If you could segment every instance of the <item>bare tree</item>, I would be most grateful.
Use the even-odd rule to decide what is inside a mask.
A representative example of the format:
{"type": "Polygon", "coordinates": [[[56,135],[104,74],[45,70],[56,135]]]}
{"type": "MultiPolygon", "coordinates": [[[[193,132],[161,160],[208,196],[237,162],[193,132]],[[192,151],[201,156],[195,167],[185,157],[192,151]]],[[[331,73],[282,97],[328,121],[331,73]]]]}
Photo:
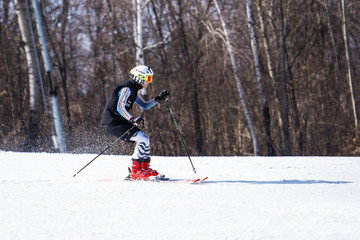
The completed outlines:
{"type": "Polygon", "coordinates": [[[213,0],[218,13],[221,24],[223,29],[225,40],[225,42],[230,58],[234,73],[240,98],[248,123],[250,130],[250,131],[252,138],[254,150],[255,155],[259,155],[260,152],[256,135],[251,118],[247,105],[244,92],[239,74],[239,71],[237,67],[237,63],[235,57],[234,52],[232,48],[230,37],[227,30],[225,22],[223,19],[221,11],[218,3],[217,0],[213,0]]]}
{"type": "MultiPolygon", "coordinates": [[[[68,79],[69,61],[68,57],[67,50],[70,46],[68,39],[67,33],[68,25],[70,2],[67,0],[62,0],[62,6],[59,6],[61,9],[57,22],[60,27],[59,36],[60,41],[55,38],[49,38],[55,57],[56,61],[56,65],[58,69],[60,75],[64,96],[65,101],[66,119],[70,142],[72,138],[72,123],[71,118],[69,98],[68,87],[68,79]]],[[[45,26],[47,31],[47,35],[51,37],[49,26],[45,20],[45,26]]]]}
{"type": "Polygon", "coordinates": [[[343,0],[341,1],[342,17],[342,22],[343,38],[345,46],[346,59],[347,65],[347,74],[349,86],[350,95],[352,104],[353,113],[355,129],[357,128],[358,124],[358,119],[357,115],[356,106],[353,88],[352,77],[351,63],[349,49],[348,45],[347,28],[346,14],[345,1],[343,0]]]}
{"type": "Polygon", "coordinates": [[[32,44],[32,40],[30,31],[29,24],[26,12],[28,7],[25,0],[15,0],[16,11],[18,16],[18,22],[21,34],[22,39],[24,43],[25,54],[27,62],[28,71],[29,87],[30,107],[29,105],[30,111],[27,134],[27,138],[24,146],[26,151],[32,151],[36,149],[39,135],[39,119],[41,103],[39,102],[41,101],[39,87],[39,77],[36,66],[36,62],[34,49],[32,44]]]}
{"type": "Polygon", "coordinates": [[[262,77],[260,65],[260,59],[258,51],[258,46],[257,39],[254,26],[254,23],[251,5],[251,0],[246,0],[246,4],[248,23],[251,35],[251,47],[253,52],[253,56],[255,65],[256,76],[258,85],[259,93],[261,98],[264,126],[266,135],[266,139],[265,139],[267,147],[267,155],[274,155],[275,150],[272,143],[271,134],[271,126],[270,111],[268,102],[263,89],[262,77]]]}
{"type": "MultiPolygon", "coordinates": [[[[278,88],[276,83],[274,63],[272,57],[270,49],[270,41],[267,30],[265,26],[264,15],[268,18],[272,19],[272,10],[273,8],[272,3],[274,2],[270,1],[270,6],[265,11],[262,0],[255,1],[258,13],[259,22],[260,26],[260,30],[261,34],[260,35],[262,42],[266,58],[267,71],[271,81],[271,94],[272,92],[271,98],[274,102],[271,108],[273,110],[278,126],[272,126],[272,129],[276,129],[280,128],[281,130],[283,124],[280,111],[280,97],[278,88]],[[267,11],[269,15],[265,15],[267,11]]],[[[273,25],[269,24],[273,32],[275,31],[273,25]]],[[[283,140],[283,135],[280,129],[279,134],[283,140]]]]}
{"type": "Polygon", "coordinates": [[[291,155],[291,149],[289,131],[289,107],[288,100],[287,85],[285,56],[285,51],[286,53],[285,46],[285,42],[284,21],[282,1],[283,0],[279,0],[279,13],[280,35],[280,68],[283,94],[282,109],[282,115],[283,123],[282,127],[284,138],[285,149],[284,150],[284,154],[288,156],[291,155]]]}
{"type": "MultiPolygon", "coordinates": [[[[142,19],[145,6],[150,2],[150,0],[146,0],[146,2],[143,2],[143,0],[133,0],[133,4],[135,9],[134,20],[133,22],[134,26],[134,37],[136,48],[136,54],[135,52],[136,58],[135,56],[136,61],[136,65],[144,65],[145,63],[144,49],[143,42],[143,19],[142,19]]],[[[147,93],[147,89],[140,89],[140,94],[146,97],[147,93]]]]}

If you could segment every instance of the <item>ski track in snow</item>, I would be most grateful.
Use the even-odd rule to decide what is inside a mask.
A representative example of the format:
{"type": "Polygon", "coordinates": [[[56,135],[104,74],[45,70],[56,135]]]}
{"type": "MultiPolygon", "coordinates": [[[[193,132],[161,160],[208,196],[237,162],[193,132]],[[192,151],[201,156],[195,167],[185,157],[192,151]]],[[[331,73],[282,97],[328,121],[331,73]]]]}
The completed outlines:
{"type": "Polygon", "coordinates": [[[194,184],[167,182],[136,182],[122,181],[128,173],[127,168],[130,164],[130,156],[103,155],[98,158],[74,178],[73,175],[97,155],[91,154],[59,154],[0,152],[0,238],[4,240],[31,239],[37,240],[48,239],[199,239],[209,240],[228,239],[265,240],[269,239],[284,240],[360,240],[360,158],[356,157],[192,157],[193,162],[198,174],[194,174],[187,157],[165,157],[153,156],[151,167],[173,179],[183,179],[209,177],[204,183],[194,184]]]}

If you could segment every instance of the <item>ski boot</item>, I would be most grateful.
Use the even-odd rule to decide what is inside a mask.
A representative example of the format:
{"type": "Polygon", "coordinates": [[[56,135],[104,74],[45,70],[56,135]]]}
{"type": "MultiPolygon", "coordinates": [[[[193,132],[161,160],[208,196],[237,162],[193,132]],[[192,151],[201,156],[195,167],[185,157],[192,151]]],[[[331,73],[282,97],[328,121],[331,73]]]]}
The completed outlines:
{"type": "Polygon", "coordinates": [[[142,167],[147,173],[148,174],[151,176],[156,176],[160,174],[157,171],[150,168],[150,163],[151,159],[149,158],[147,159],[143,159],[142,162],[142,167]]]}
{"type": "Polygon", "coordinates": [[[140,159],[132,159],[132,165],[131,169],[129,168],[130,173],[129,176],[131,180],[149,180],[150,175],[151,176],[148,172],[143,169],[142,165],[143,161],[140,159]]]}
{"type": "Polygon", "coordinates": [[[129,169],[130,174],[124,179],[127,180],[150,180],[150,177],[155,176],[155,177],[159,175],[159,173],[155,170],[154,170],[149,167],[150,163],[150,159],[132,159],[132,163],[133,163],[132,167],[130,168],[129,169]]]}

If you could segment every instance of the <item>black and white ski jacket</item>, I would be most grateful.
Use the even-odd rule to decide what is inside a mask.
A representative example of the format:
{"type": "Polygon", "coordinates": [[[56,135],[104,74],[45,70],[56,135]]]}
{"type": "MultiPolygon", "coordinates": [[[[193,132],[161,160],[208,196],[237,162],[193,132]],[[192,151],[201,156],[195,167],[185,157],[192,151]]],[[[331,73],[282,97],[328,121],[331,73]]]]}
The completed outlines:
{"type": "Polygon", "coordinates": [[[149,101],[145,101],[143,98],[138,95],[138,91],[143,87],[132,79],[122,84],[115,88],[110,97],[103,112],[102,124],[105,125],[114,124],[123,122],[127,122],[133,117],[129,112],[132,108],[133,104],[135,103],[143,109],[147,110],[155,106],[158,102],[153,99],[149,101]]]}

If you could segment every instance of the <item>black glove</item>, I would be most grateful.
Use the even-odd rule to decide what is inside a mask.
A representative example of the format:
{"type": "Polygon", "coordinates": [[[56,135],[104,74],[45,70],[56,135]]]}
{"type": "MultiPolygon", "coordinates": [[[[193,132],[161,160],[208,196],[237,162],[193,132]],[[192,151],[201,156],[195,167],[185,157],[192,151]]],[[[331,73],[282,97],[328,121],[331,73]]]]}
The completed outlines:
{"type": "Polygon", "coordinates": [[[132,117],[130,120],[130,122],[136,126],[138,126],[144,124],[144,118],[143,120],[142,116],[138,116],[137,118],[132,117]]]}
{"type": "Polygon", "coordinates": [[[159,102],[163,100],[166,100],[168,98],[169,94],[170,93],[166,90],[162,90],[159,95],[160,96],[155,97],[155,99],[158,103],[159,102]]]}

